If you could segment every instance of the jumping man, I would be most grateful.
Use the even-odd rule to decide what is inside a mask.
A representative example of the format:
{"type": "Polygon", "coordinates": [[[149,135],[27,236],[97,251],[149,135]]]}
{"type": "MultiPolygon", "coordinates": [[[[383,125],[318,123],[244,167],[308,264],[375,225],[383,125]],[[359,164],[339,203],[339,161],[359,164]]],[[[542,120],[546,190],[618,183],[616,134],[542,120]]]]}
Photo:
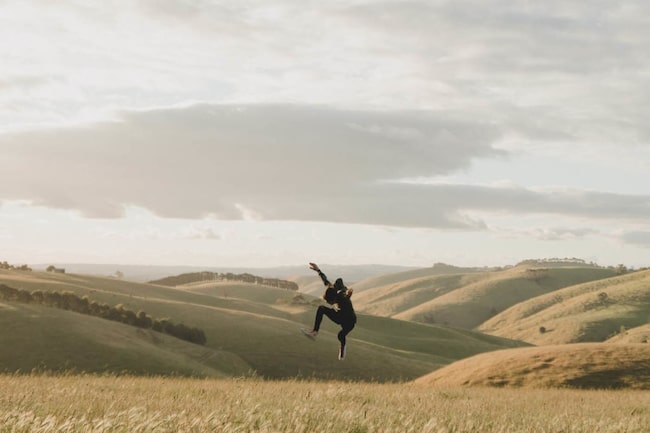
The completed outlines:
{"type": "Polygon", "coordinates": [[[302,332],[307,336],[314,339],[317,335],[324,315],[342,328],[338,335],[338,339],[340,343],[339,355],[338,360],[344,360],[346,353],[346,336],[354,327],[356,323],[356,316],[350,299],[354,289],[349,289],[343,284],[343,280],[339,277],[333,285],[329,281],[326,276],[315,263],[309,263],[311,269],[317,272],[326,287],[323,298],[328,304],[336,306],[336,308],[327,307],[322,305],[318,307],[315,318],[314,326],[310,331],[302,327],[302,332]]]}

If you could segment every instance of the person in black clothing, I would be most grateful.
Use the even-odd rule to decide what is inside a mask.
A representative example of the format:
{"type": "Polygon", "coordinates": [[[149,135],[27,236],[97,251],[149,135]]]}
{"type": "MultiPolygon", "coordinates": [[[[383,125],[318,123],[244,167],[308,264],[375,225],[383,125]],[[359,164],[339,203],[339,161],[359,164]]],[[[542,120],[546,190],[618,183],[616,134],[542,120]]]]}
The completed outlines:
{"type": "Polygon", "coordinates": [[[317,272],[324,284],[326,288],[323,298],[328,304],[336,306],[338,308],[331,308],[323,305],[319,306],[316,313],[314,327],[310,330],[303,328],[302,331],[305,335],[313,339],[317,336],[324,315],[342,328],[338,335],[338,339],[340,343],[339,354],[339,360],[344,360],[346,353],[346,336],[355,326],[357,319],[350,299],[354,289],[349,289],[343,284],[343,280],[339,277],[333,285],[329,281],[326,276],[315,263],[309,263],[311,269],[317,272]]]}

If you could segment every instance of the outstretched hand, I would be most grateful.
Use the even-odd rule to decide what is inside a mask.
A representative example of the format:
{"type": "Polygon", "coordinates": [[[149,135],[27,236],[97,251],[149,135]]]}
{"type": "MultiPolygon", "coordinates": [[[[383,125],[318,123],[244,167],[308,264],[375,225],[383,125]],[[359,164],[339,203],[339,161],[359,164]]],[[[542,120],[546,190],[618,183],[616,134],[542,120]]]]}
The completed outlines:
{"type": "Polygon", "coordinates": [[[320,272],[320,270],[317,264],[310,262],[309,265],[310,265],[310,269],[311,269],[317,272],[320,272]]]}

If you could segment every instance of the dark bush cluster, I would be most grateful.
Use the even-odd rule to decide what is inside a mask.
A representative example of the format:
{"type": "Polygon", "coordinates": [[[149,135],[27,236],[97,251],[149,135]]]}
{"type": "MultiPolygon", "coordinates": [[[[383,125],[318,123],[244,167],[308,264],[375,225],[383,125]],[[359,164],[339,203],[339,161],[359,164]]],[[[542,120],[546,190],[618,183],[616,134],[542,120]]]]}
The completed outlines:
{"type": "Polygon", "coordinates": [[[126,324],[167,334],[196,344],[205,345],[207,341],[204,331],[198,328],[191,328],[183,324],[177,324],[166,318],[160,319],[153,318],[143,311],[135,312],[126,308],[121,303],[113,307],[106,304],[92,301],[86,296],[80,297],[71,292],[30,291],[14,288],[0,284],[0,299],[29,303],[34,303],[50,307],[68,310],[126,324]]]}
{"type": "Polygon", "coordinates": [[[174,287],[185,284],[204,281],[232,281],[263,285],[273,287],[289,290],[297,291],[299,287],[295,282],[273,278],[265,278],[246,273],[241,274],[223,273],[204,272],[187,273],[175,276],[168,277],[150,282],[150,283],[174,287]]]}
{"type": "Polygon", "coordinates": [[[0,269],[9,270],[29,271],[33,271],[32,270],[29,266],[25,264],[20,266],[13,265],[8,263],[7,261],[2,261],[4,262],[0,262],[0,269]]]}

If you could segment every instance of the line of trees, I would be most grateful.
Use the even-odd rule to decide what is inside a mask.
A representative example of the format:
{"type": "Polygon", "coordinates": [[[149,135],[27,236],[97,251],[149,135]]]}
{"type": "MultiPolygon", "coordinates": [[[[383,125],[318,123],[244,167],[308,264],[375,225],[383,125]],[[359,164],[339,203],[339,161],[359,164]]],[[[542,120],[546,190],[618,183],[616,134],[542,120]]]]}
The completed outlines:
{"type": "Polygon", "coordinates": [[[7,261],[2,261],[4,262],[0,262],[0,269],[9,270],[10,270],[31,271],[33,270],[28,266],[29,265],[24,264],[20,266],[13,265],[8,263],[7,261]]]}
{"type": "Polygon", "coordinates": [[[167,334],[177,338],[197,344],[203,345],[207,343],[205,332],[199,328],[189,327],[181,323],[177,324],[166,318],[160,319],[153,318],[143,311],[134,312],[121,304],[112,307],[106,304],[92,301],[86,296],[80,297],[71,292],[31,291],[13,288],[0,283],[0,299],[28,303],[32,303],[72,311],[122,323],[167,334]]]}
{"type": "Polygon", "coordinates": [[[263,285],[273,287],[289,290],[298,291],[299,287],[295,282],[273,278],[265,278],[246,273],[241,274],[205,272],[185,273],[180,275],[163,278],[158,280],[152,281],[149,283],[168,286],[172,287],[187,284],[204,281],[232,281],[263,285]]]}
{"type": "Polygon", "coordinates": [[[553,258],[531,259],[527,259],[520,262],[517,265],[577,265],[599,267],[595,262],[590,262],[588,263],[583,259],[573,257],[569,258],[553,258]]]}

